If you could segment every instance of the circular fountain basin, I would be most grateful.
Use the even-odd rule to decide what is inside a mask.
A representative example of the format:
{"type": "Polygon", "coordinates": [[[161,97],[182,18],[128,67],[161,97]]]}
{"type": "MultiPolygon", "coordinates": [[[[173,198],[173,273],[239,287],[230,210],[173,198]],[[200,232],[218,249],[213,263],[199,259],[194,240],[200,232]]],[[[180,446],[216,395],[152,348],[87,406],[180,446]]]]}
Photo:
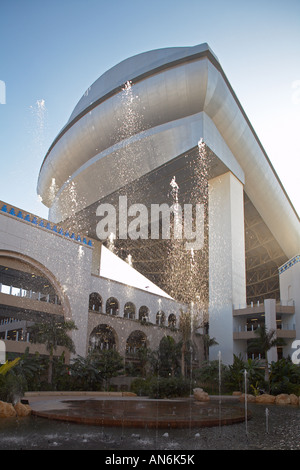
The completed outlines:
{"type": "MultiPolygon", "coordinates": [[[[112,398],[61,398],[57,397],[49,401],[40,402],[38,406],[32,406],[32,414],[38,416],[51,419],[86,424],[114,427],[158,428],[165,429],[175,428],[208,427],[235,424],[245,420],[245,409],[236,404],[229,404],[225,403],[221,405],[217,402],[198,403],[193,399],[185,399],[157,400],[138,398],[122,398],[118,399],[112,398]]],[[[251,417],[248,411],[247,420],[251,417]]]]}

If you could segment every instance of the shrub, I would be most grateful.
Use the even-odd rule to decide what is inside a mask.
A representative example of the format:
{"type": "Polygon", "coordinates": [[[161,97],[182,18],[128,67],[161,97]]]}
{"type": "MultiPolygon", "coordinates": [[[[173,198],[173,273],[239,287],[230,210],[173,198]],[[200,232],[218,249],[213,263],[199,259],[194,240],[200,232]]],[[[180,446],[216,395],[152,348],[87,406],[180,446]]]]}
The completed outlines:
{"type": "Polygon", "coordinates": [[[130,389],[133,393],[135,393],[139,396],[149,396],[150,390],[151,378],[146,379],[144,378],[137,378],[132,381],[130,389]]]}
{"type": "Polygon", "coordinates": [[[180,377],[162,378],[157,377],[154,381],[153,379],[150,386],[149,397],[152,398],[169,398],[178,397],[189,396],[191,391],[191,385],[190,381],[180,377]]]}
{"type": "Polygon", "coordinates": [[[26,388],[26,383],[23,378],[16,375],[11,371],[4,376],[0,374],[0,400],[5,402],[14,403],[20,399],[23,395],[26,388]]]}
{"type": "MultiPolygon", "coordinates": [[[[200,369],[197,370],[194,375],[198,386],[204,389],[208,393],[213,395],[218,394],[219,390],[219,360],[214,360],[212,361],[203,363],[200,369]]],[[[222,393],[227,393],[228,373],[228,368],[222,362],[221,367],[221,383],[222,393]]]]}
{"type": "Polygon", "coordinates": [[[284,393],[300,395],[300,365],[293,364],[291,360],[286,358],[283,358],[278,361],[271,363],[270,378],[270,389],[272,394],[277,395],[277,394],[284,393]]]}
{"type": "Polygon", "coordinates": [[[191,383],[190,381],[180,377],[169,377],[171,378],[159,377],[154,376],[146,379],[138,378],[133,381],[131,385],[131,391],[135,393],[139,396],[147,396],[158,399],[161,398],[171,398],[178,397],[189,396],[191,392],[191,383]]]}

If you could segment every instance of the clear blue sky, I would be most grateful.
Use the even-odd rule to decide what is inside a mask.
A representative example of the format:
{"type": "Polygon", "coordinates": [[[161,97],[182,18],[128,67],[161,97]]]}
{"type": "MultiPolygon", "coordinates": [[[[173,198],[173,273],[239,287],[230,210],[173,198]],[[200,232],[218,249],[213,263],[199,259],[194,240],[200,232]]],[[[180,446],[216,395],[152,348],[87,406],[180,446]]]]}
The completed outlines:
{"type": "Polygon", "coordinates": [[[300,0],[207,0],[153,0],[149,1],[127,0],[0,0],[0,79],[6,84],[6,104],[0,104],[0,199],[47,218],[48,210],[37,200],[36,185],[40,165],[49,146],[66,122],[77,102],[88,87],[107,69],[129,56],[152,49],[175,46],[192,46],[206,41],[217,56],[228,78],[299,214],[300,211],[300,0]]]}

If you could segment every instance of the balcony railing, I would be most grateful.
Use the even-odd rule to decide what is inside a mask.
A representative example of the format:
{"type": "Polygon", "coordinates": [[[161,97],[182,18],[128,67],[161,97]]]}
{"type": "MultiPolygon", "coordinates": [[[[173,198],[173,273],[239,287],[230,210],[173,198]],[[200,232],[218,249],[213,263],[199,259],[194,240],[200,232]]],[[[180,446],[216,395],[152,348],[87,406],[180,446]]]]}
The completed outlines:
{"type": "Polygon", "coordinates": [[[27,320],[10,317],[5,318],[0,318],[0,339],[7,341],[19,341],[30,342],[30,335],[27,329],[35,323],[27,320]]]}
{"type": "MultiPolygon", "coordinates": [[[[256,337],[255,331],[256,332],[260,325],[241,325],[234,327],[233,334],[233,339],[237,340],[240,339],[248,340],[253,339],[256,337]]],[[[279,325],[277,325],[276,334],[277,332],[277,337],[282,338],[292,339],[296,337],[296,328],[295,324],[282,323],[279,325]]]]}
{"type": "Polygon", "coordinates": [[[60,305],[61,303],[57,295],[53,294],[44,294],[40,292],[36,292],[32,290],[29,290],[18,287],[16,287],[12,285],[8,285],[0,283],[0,294],[2,293],[14,296],[27,298],[29,299],[41,301],[54,304],[56,305],[60,305]]]}
{"type": "MultiPolygon", "coordinates": [[[[265,313],[265,308],[264,303],[258,303],[251,302],[251,304],[242,306],[240,304],[238,307],[234,306],[233,312],[233,316],[240,316],[254,314],[265,313]]],[[[295,303],[293,299],[288,301],[281,301],[276,303],[276,313],[291,314],[295,314],[295,303]]]]}

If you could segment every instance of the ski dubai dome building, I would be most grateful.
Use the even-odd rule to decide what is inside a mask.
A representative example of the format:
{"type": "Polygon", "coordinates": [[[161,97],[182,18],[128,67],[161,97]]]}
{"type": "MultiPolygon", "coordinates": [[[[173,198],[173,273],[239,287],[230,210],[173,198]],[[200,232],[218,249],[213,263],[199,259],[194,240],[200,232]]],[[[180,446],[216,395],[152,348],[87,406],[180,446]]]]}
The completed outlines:
{"type": "MultiPolygon", "coordinates": [[[[206,43],[192,47],[177,47],[149,51],[124,60],[103,74],[86,91],[75,107],[68,121],[51,145],[42,163],[36,190],[49,210],[49,218],[52,222],[73,228],[99,242],[97,230],[105,209],[113,207],[112,219],[106,219],[108,230],[113,227],[114,248],[121,259],[130,258],[135,269],[178,301],[192,304],[198,302],[206,313],[210,336],[216,338],[219,344],[211,350],[211,358],[215,357],[219,349],[224,351],[224,360],[231,363],[233,353],[245,352],[258,317],[268,325],[284,324],[284,319],[295,328],[285,352],[290,351],[292,339],[300,335],[299,305],[295,304],[296,286],[284,276],[300,265],[292,261],[290,269],[283,269],[292,260],[296,260],[300,250],[300,231],[299,218],[265,151],[230,84],[217,58],[206,43]],[[175,203],[192,206],[192,233],[202,241],[194,249],[186,249],[186,231],[181,237],[164,236],[163,227],[170,214],[162,209],[175,203]],[[152,231],[153,206],[160,208],[156,216],[159,229],[152,231]],[[197,232],[195,210],[197,203],[201,209],[201,223],[197,232]],[[130,222],[135,222],[135,237],[129,234],[130,222]],[[137,216],[141,214],[141,207],[149,217],[140,218],[138,231],[137,216]],[[285,300],[288,313],[282,311],[285,300]],[[176,196],[172,182],[176,182],[176,196]]],[[[107,246],[111,240],[103,238],[101,242],[107,246]]],[[[182,221],[188,218],[185,212],[182,221]]]]}

